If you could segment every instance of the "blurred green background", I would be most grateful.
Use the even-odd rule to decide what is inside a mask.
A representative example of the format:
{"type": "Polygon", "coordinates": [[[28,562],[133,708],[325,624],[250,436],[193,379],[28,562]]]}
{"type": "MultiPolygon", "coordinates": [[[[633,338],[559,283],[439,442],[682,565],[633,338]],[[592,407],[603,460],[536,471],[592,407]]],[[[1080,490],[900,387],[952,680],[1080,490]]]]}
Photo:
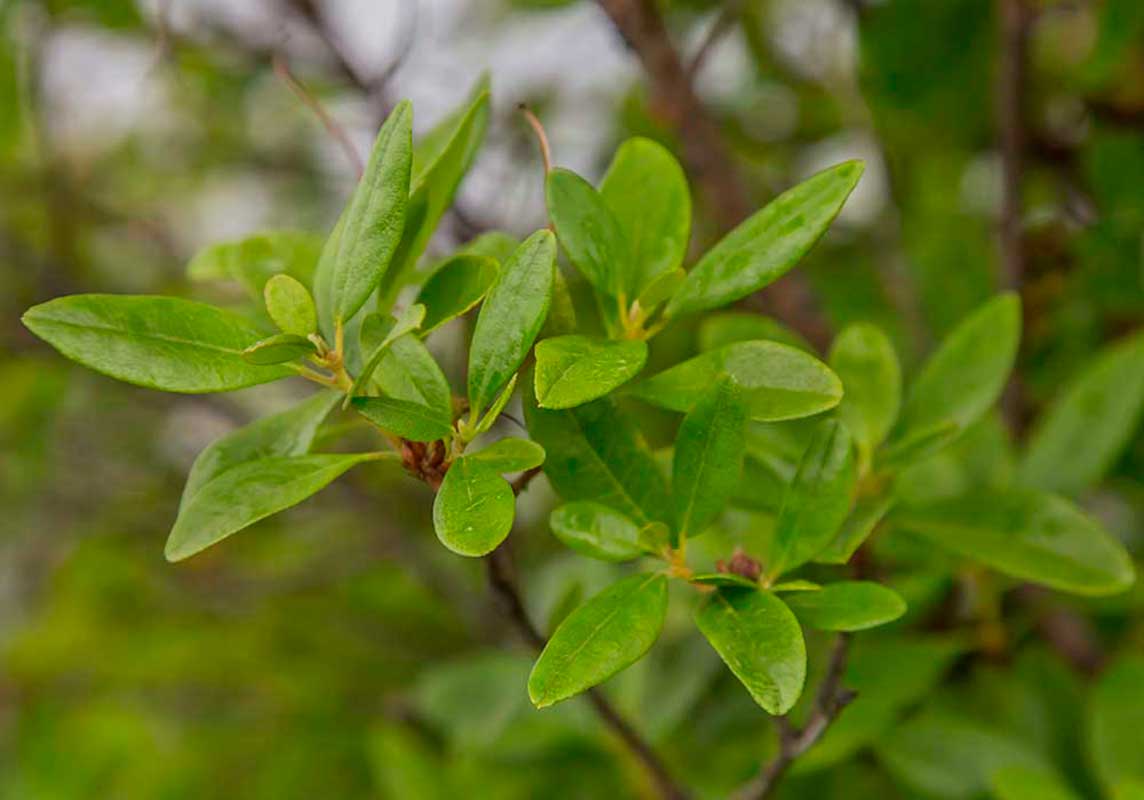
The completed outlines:
{"type": "MultiPolygon", "coordinates": [[[[645,76],[601,9],[586,0],[0,0],[0,798],[651,797],[641,770],[578,701],[534,713],[523,689],[531,658],[503,621],[478,566],[447,554],[432,535],[428,489],[389,470],[365,467],[310,501],[176,567],[161,558],[189,463],[213,437],[298,397],[299,386],[277,385],[219,397],[177,397],[131,388],[70,365],[22,329],[18,315],[30,305],[69,292],[165,293],[228,300],[227,289],[189,283],[184,266],[201,246],[273,227],[326,232],[354,181],[351,160],[273,66],[286,65],[364,153],[385,110],[400,96],[414,100],[416,132],[427,131],[489,71],[495,110],[488,141],[430,251],[440,254],[490,228],[523,234],[545,223],[539,157],[515,106],[527,102],[546,124],[557,162],[598,179],[616,144],[635,132],[682,146],[647,94],[645,76]]],[[[829,235],[804,264],[817,313],[832,329],[869,319],[890,331],[909,370],[959,318],[1005,284],[997,232],[1006,206],[1000,131],[1014,109],[1020,122],[1020,208],[1025,334],[1009,416],[1019,432],[1100,349],[1138,329],[1144,316],[1144,4],[1136,0],[1024,0],[1017,109],[997,103],[1009,45],[999,32],[1003,0],[671,0],[659,6],[684,61],[703,51],[692,79],[755,206],[821,167],[853,156],[867,159],[866,176],[829,235]]],[[[1080,796],[1134,798],[1144,785],[1144,590],[1096,602],[1007,588],[985,574],[898,551],[886,578],[911,601],[911,613],[887,632],[859,637],[848,679],[862,697],[782,787],[787,797],[974,797],[989,794],[988,763],[1000,753],[1057,766],[1080,796]]],[[[774,746],[771,725],[674,607],[665,638],[650,657],[609,684],[618,703],[701,797],[726,797],[774,746]]],[[[532,615],[545,626],[608,580],[610,568],[561,552],[544,522],[553,497],[542,481],[524,497],[513,542],[532,615]]],[[[1144,440],[1137,426],[1105,480],[1080,498],[1138,557],[1144,554],[1144,440]]],[[[917,491],[981,480],[1011,467],[1009,433],[991,418],[947,459],[916,472],[917,491]]],[[[436,334],[432,346],[455,378],[462,367],[463,324],[436,334]]],[[[652,364],[678,358],[697,346],[685,327],[659,338],[652,364]]],[[[709,244],[724,225],[698,195],[695,246],[709,244]]],[[[644,409],[641,421],[654,442],[671,422],[644,409]]],[[[753,519],[744,515],[723,536],[748,536],[753,519]]],[[[827,643],[812,639],[812,669],[827,643]]]]}

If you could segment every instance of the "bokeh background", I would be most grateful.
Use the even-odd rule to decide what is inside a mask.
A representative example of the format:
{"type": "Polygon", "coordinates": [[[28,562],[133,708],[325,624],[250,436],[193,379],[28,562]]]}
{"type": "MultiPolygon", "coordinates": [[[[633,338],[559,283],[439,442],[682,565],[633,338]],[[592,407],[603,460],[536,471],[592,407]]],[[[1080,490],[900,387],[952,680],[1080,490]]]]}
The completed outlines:
{"type": "MultiPolygon", "coordinates": [[[[523,686],[530,662],[488,594],[480,567],[445,553],[431,532],[428,489],[393,473],[365,468],[295,510],[266,521],[183,565],[167,565],[161,553],[190,461],[213,437],[300,396],[290,383],[217,397],[175,397],[133,388],[69,365],[20,326],[19,313],[36,302],[73,292],[165,293],[225,300],[228,289],[193,285],[185,265],[202,246],[273,228],[327,231],[354,183],[354,163],[397,98],[414,100],[416,132],[429,130],[488,72],[495,106],[488,140],[431,248],[440,254],[488,229],[524,234],[545,223],[537,146],[515,108],[526,102],[546,125],[556,162],[598,179],[618,143],[633,133],[658,138],[679,153],[696,186],[695,249],[701,249],[743,214],[824,165],[859,156],[868,171],[835,227],[798,272],[742,307],[775,314],[819,344],[849,321],[872,320],[887,329],[909,370],[957,320],[999,288],[1017,287],[1025,303],[1025,338],[1005,417],[983,422],[959,465],[935,464],[919,481],[986,480],[973,458],[1003,471],[1010,444],[1097,351],[1139,328],[1144,317],[1144,4],[1131,0],[666,0],[656,6],[689,90],[644,67],[607,12],[624,2],[530,0],[0,0],[0,799],[88,798],[640,797],[650,793],[638,766],[577,701],[541,714],[530,709],[523,686]],[[697,120],[719,163],[703,172],[694,152],[697,120]],[[333,119],[345,143],[313,112],[315,102],[333,119]]],[[[783,787],[787,797],[977,797],[988,754],[1019,747],[1052,760],[1091,798],[1126,772],[1144,779],[1144,739],[1108,757],[1094,705],[1110,674],[1128,686],[1124,730],[1142,730],[1144,702],[1130,687],[1144,675],[1144,593],[1084,602],[1046,593],[999,598],[984,575],[938,563],[887,577],[912,603],[906,621],[856,647],[851,679],[875,703],[869,728],[830,739],[783,787]],[[930,753],[895,759],[895,735],[916,712],[942,714],[930,753]]],[[[774,743],[769,722],[680,618],[649,658],[610,684],[617,702],[702,796],[721,797],[751,773],[774,743]]],[[[610,569],[561,552],[544,524],[553,497],[541,480],[524,497],[513,542],[532,615],[545,626],[608,579],[610,569]]],[[[1134,431],[1101,484],[1080,497],[1138,557],[1144,552],[1144,438],[1134,431]]],[[[464,323],[431,341],[452,376],[461,374],[464,323]]],[[[696,345],[686,326],[659,339],[653,359],[676,359],[696,345]]],[[[653,441],[671,421],[642,410],[653,441]]]]}

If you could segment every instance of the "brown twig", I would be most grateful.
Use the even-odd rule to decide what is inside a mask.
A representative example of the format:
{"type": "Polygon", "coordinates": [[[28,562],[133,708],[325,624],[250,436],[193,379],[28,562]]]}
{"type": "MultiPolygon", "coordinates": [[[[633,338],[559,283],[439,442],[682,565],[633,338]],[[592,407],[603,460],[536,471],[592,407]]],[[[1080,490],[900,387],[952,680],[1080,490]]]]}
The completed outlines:
{"type": "Polygon", "coordinates": [[[805,726],[800,729],[792,725],[786,717],[775,718],[779,729],[779,753],[761,769],[757,775],[734,794],[735,800],[761,800],[771,795],[792,763],[818,741],[843,709],[855,698],[856,694],[843,686],[849,643],[848,635],[842,632],[835,641],[826,674],[816,696],[815,707],[805,726]]]}
{"type": "Polygon", "coordinates": [[[525,104],[521,103],[518,108],[535,135],[543,161],[545,174],[551,172],[552,166],[551,150],[545,130],[542,124],[538,118],[525,104]]]}
{"type": "Polygon", "coordinates": [[[343,150],[359,178],[364,174],[364,163],[345,130],[326,110],[321,103],[290,70],[284,56],[276,52],[272,59],[274,72],[291,90],[300,101],[312,111],[329,134],[343,150]]]}
{"type": "Polygon", "coordinates": [[[686,74],[689,82],[693,82],[695,78],[705,63],[707,58],[721,40],[734,26],[740,12],[739,0],[728,0],[699,45],[686,67],[686,74]]]}

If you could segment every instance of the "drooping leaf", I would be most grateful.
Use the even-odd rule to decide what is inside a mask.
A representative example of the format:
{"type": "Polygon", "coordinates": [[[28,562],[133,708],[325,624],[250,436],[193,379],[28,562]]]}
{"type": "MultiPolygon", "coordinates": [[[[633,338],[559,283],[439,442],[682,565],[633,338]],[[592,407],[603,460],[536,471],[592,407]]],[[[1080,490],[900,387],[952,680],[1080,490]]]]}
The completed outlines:
{"type": "Polygon", "coordinates": [[[683,420],[675,443],[672,479],[672,497],[676,530],[681,536],[701,534],[722,512],[738,485],[743,462],[746,409],[739,388],[725,375],[701,398],[683,420]]]}
{"type": "Polygon", "coordinates": [[[705,315],[698,329],[699,350],[704,351],[716,350],[738,342],[761,340],[778,342],[814,355],[814,348],[798,333],[772,318],[761,314],[737,311],[726,311],[705,315]]]}
{"type": "Polygon", "coordinates": [[[826,548],[838,532],[850,510],[857,475],[851,436],[844,425],[836,420],[826,420],[819,425],[805,451],[793,480],[787,490],[775,526],[774,549],[768,574],[775,576],[801,565],[812,559],[826,548]]]}
{"type": "Polygon", "coordinates": [[[860,179],[864,168],[861,162],[849,161],[827,169],[788,190],[738,226],[707,252],[690,272],[685,283],[669,302],[665,312],[669,316],[678,316],[726,305],[768,285],[790,270],[813,246],[827,229],[860,179]]]}
{"type": "Polygon", "coordinates": [[[1024,485],[1044,490],[1075,494],[1100,480],[1138,428],[1144,404],[1144,334],[1137,334],[1105,350],[1078,375],[1036,425],[1018,469],[1018,479],[1024,485]]]}
{"type": "Polygon", "coordinates": [[[464,456],[452,463],[434,501],[433,512],[434,528],[439,539],[448,549],[462,556],[479,557],[493,551],[510,533],[515,514],[515,500],[511,486],[492,468],[464,456]]]}
{"type": "Polygon", "coordinates": [[[640,528],[630,518],[607,506],[591,501],[576,501],[560,506],[550,513],[549,522],[554,535],[569,548],[586,556],[602,560],[619,562],[633,560],[645,554],[645,549],[641,544],[640,528]]]}
{"type": "Polygon", "coordinates": [[[141,386],[170,392],[201,393],[228,391],[275,380],[293,373],[286,367],[252,365],[242,358],[243,351],[262,337],[260,332],[238,315],[208,305],[172,297],[89,294],[63,297],[32,307],[22,317],[25,326],[64,355],[102,374],[141,386]]]}
{"type": "Polygon", "coordinates": [[[931,543],[1015,577],[1039,583],[1064,591],[1085,595],[1102,595],[1122,591],[1132,584],[1134,577],[1132,562],[1122,546],[1097,523],[1064,498],[1032,490],[982,491],[966,496],[944,500],[922,507],[901,508],[891,516],[897,526],[922,537],[931,543]]]}
{"type": "Polygon", "coordinates": [[[368,165],[336,227],[324,248],[315,279],[315,291],[320,315],[328,314],[331,321],[345,323],[351,319],[378,286],[390,264],[403,234],[409,197],[412,150],[412,110],[408,101],[403,101],[395,107],[379,131],[368,165]]]}
{"type": "Polygon", "coordinates": [[[529,440],[511,437],[502,439],[478,451],[466,453],[465,459],[487,467],[497,473],[505,473],[522,471],[532,469],[544,463],[545,451],[538,443],[529,440]]]}
{"type": "Polygon", "coordinates": [[[165,555],[170,562],[182,560],[264,518],[297,504],[316,493],[356,464],[379,458],[380,453],[277,456],[242,463],[219,474],[199,488],[181,508],[166,544],[165,555]]]}
{"type": "Polygon", "coordinates": [[[613,341],[578,335],[568,335],[543,340],[536,345],[535,392],[540,407],[558,409],[575,407],[604,396],[636,375],[641,370],[647,359],[647,343],[640,340],[613,341]]]}
{"type": "Polygon", "coordinates": [[[557,168],[549,172],[546,178],[546,194],[548,211],[558,238],[573,265],[599,292],[609,297],[618,297],[625,292],[630,298],[635,277],[632,273],[630,247],[617,219],[602,196],[585,180],[571,171],[557,168]]]}
{"type": "Polygon", "coordinates": [[[802,623],[814,628],[830,631],[859,631],[891,622],[902,616],[907,608],[905,601],[897,592],[876,582],[866,581],[843,581],[825,585],[819,590],[792,593],[785,601],[802,623]]]}
{"type": "Polygon", "coordinates": [[[788,346],[768,341],[737,342],[723,348],[705,353],[679,364],[635,385],[631,392],[648,403],[676,411],[688,411],[722,373],[728,375],[741,387],[751,420],[776,421],[808,416],[831,408],[838,404],[843,392],[840,380],[827,366],[812,356],[788,346]]]}
{"type": "Polygon", "coordinates": [[[382,429],[405,439],[420,442],[430,442],[446,438],[452,433],[451,420],[446,416],[442,416],[439,409],[434,409],[420,403],[389,397],[354,397],[353,408],[364,417],[382,429]]]}
{"type": "Polygon", "coordinates": [[[187,275],[194,281],[221,280],[235,280],[242,284],[252,298],[261,296],[267,281],[274,275],[287,274],[297,279],[304,285],[310,285],[323,245],[322,237],[309,232],[286,230],[278,230],[254,234],[239,240],[213,244],[198,252],[187,266],[187,275]]]}
{"type": "Polygon", "coordinates": [[[901,401],[901,370],[892,344],[887,336],[876,326],[868,324],[856,324],[848,327],[835,339],[829,357],[829,364],[842,381],[845,393],[838,409],[838,414],[852,434],[861,452],[867,455],[884,440],[896,420],[901,401]]]}
{"type": "Polygon", "coordinates": [[[280,333],[254,343],[242,351],[242,358],[250,364],[267,366],[281,364],[307,356],[315,352],[315,346],[308,338],[292,334],[280,333]]]}
{"type": "Polygon", "coordinates": [[[691,199],[685,175],[676,158],[660,144],[641,136],[627,140],[619,147],[600,185],[600,193],[617,221],[628,243],[632,262],[632,278],[627,284],[633,295],[639,295],[654,282],[678,269],[682,265],[689,241],[691,221],[691,199]]]}
{"type": "Polygon", "coordinates": [[[1144,656],[1130,655],[1117,660],[1101,675],[1094,688],[1089,705],[1089,747],[1097,775],[1106,789],[1112,790],[1129,780],[1144,782],[1144,764],[1140,757],[1141,720],[1144,716],[1144,656]]]}
{"type": "Polygon", "coordinates": [[[534,666],[528,682],[529,698],[540,709],[576,695],[602,682],[639,660],[652,646],[662,630],[667,610],[667,578],[660,574],[639,574],[623,579],[592,598],[565,618],[551,638],[534,666]]]}
{"type": "Polygon", "coordinates": [[[317,331],[317,314],[313,299],[308,290],[300,281],[287,274],[278,274],[273,276],[266,282],[263,292],[264,301],[268,314],[283,333],[305,337],[317,331]]]}
{"type": "Polygon", "coordinates": [[[497,279],[482,305],[475,328],[469,354],[468,395],[474,414],[483,410],[522,364],[543,323],[551,301],[555,270],[555,239],[550,232],[543,230],[534,233],[519,246],[504,264],[497,279]]]}
{"type": "Polygon", "coordinates": [[[452,421],[453,415],[451,389],[439,365],[422,342],[414,334],[406,334],[393,342],[386,350],[374,374],[374,381],[384,394],[391,397],[416,403],[430,408],[439,419],[452,421]]]}
{"type": "Polygon", "coordinates": [[[758,704],[771,715],[783,714],[791,709],[801,693],[806,677],[806,650],[801,630],[795,617],[788,607],[771,593],[748,588],[719,588],[701,607],[696,615],[696,622],[701,632],[758,704]]]}
{"type": "Polygon", "coordinates": [[[423,332],[427,333],[472,309],[485,295],[494,282],[499,269],[496,261],[485,256],[460,254],[447,260],[426,280],[417,297],[417,303],[428,309],[422,325],[423,332]]]}
{"type": "Polygon", "coordinates": [[[839,564],[848,563],[851,557],[869,536],[889,511],[893,503],[893,497],[888,495],[859,498],[850,514],[846,519],[838,533],[827,547],[815,556],[813,560],[820,563],[839,564]]]}

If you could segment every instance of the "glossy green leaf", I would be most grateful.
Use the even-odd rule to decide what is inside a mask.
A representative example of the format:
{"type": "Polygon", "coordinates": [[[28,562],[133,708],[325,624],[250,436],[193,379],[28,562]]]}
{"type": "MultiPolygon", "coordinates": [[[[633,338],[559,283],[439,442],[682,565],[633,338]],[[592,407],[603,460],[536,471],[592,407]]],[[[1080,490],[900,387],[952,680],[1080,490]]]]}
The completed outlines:
{"type": "Polygon", "coordinates": [[[388,397],[354,397],[353,408],[364,417],[383,430],[405,439],[420,442],[430,442],[446,438],[452,434],[451,420],[446,416],[441,415],[439,411],[419,403],[388,397]]]}
{"type": "Polygon", "coordinates": [[[1128,655],[1115,662],[1101,675],[1092,692],[1089,709],[1089,747],[1097,775],[1104,786],[1110,790],[1129,780],[1144,781],[1144,762],[1141,758],[1141,721],[1144,717],[1144,655],[1128,655]]]}
{"type": "MultiPolygon", "coordinates": [[[[348,406],[351,398],[363,391],[368,384],[390,348],[398,339],[416,330],[421,326],[426,314],[425,306],[417,303],[403,310],[392,322],[385,320],[381,324],[387,328],[385,335],[368,356],[367,360],[361,368],[350,389],[346,394],[345,405],[348,406]]],[[[367,338],[377,338],[363,336],[363,340],[367,338]]]]}
{"type": "Polygon", "coordinates": [[[259,331],[238,315],[204,304],[172,297],[89,294],[63,297],[32,307],[21,318],[26,327],[65,356],[103,374],[134,384],[170,392],[201,393],[228,391],[271,381],[294,373],[285,367],[251,365],[242,356],[243,351],[262,337],[259,331]]]}
{"type": "Polygon", "coordinates": [[[997,296],[983,305],[955,328],[926,363],[911,387],[892,444],[897,444],[912,435],[935,429],[945,423],[954,422],[962,431],[982,416],[1000,397],[1015,359],[1020,340],[1021,318],[1020,301],[1016,294],[1008,293],[997,296]]]}
{"type": "Polygon", "coordinates": [[[433,522],[438,539],[450,550],[462,556],[477,557],[490,553],[506,538],[511,530],[515,514],[515,497],[509,484],[490,467],[463,456],[452,463],[436,496],[433,508],[433,522]]]}
{"type": "Polygon", "coordinates": [[[432,409],[435,415],[442,419],[452,420],[453,413],[451,388],[440,367],[421,340],[412,334],[406,334],[393,342],[386,350],[374,374],[374,381],[384,394],[397,399],[409,401],[432,409]]]}
{"type": "Polygon", "coordinates": [[[885,624],[900,618],[907,609],[906,603],[898,593],[883,585],[868,581],[843,581],[825,585],[818,591],[795,592],[784,599],[800,621],[812,628],[830,631],[859,631],[885,624]]]}
{"type": "Polygon", "coordinates": [[[317,332],[317,314],[314,302],[307,288],[298,280],[287,274],[278,274],[273,276],[266,282],[263,292],[264,301],[268,314],[282,332],[304,337],[317,332]]]}
{"type": "Polygon", "coordinates": [[[363,305],[381,281],[396,251],[403,234],[409,197],[412,150],[412,110],[407,100],[396,106],[380,129],[367,167],[322,255],[315,281],[320,310],[329,312],[333,321],[347,322],[363,305]]]}
{"type": "Polygon", "coordinates": [[[698,329],[699,350],[704,351],[716,350],[734,343],[757,340],[772,341],[814,354],[814,347],[798,333],[772,318],[761,314],[737,311],[727,311],[705,315],[698,329]]]}
{"type": "Polygon", "coordinates": [[[489,431],[506,407],[514,391],[519,376],[515,373],[483,415],[469,433],[466,422],[462,420],[461,429],[467,441],[489,431]]]}
{"type": "Polygon", "coordinates": [[[165,555],[170,562],[182,560],[264,518],[297,504],[316,493],[356,464],[377,459],[380,453],[334,454],[271,457],[242,463],[219,474],[199,488],[181,508],[166,544],[165,555]]]}
{"type": "Polygon", "coordinates": [[[703,354],[666,370],[633,386],[632,393],[649,403],[676,411],[688,411],[722,374],[728,374],[741,387],[751,420],[776,421],[809,416],[834,407],[841,399],[843,392],[840,380],[826,365],[812,356],[789,346],[767,341],[738,342],[703,354]]]}
{"type": "Polygon", "coordinates": [[[566,617],[554,633],[535,664],[528,682],[529,698],[540,709],[569,698],[603,682],[640,659],[652,646],[661,632],[667,612],[667,578],[660,574],[637,574],[621,580],[589,600],[566,617]]]}
{"type": "Polygon", "coordinates": [[[1085,595],[1104,595],[1122,591],[1132,584],[1135,576],[1131,560],[1121,545],[1097,523],[1064,498],[1031,490],[992,492],[982,490],[967,496],[953,498],[922,507],[902,508],[891,516],[896,525],[956,554],[981,562],[1004,573],[1064,591],[1085,595]]]}
{"type": "Polygon", "coordinates": [[[545,449],[535,442],[524,439],[511,437],[502,439],[478,451],[466,453],[465,459],[487,467],[497,473],[517,472],[536,468],[543,464],[545,457],[545,449]]]}
{"type": "Polygon", "coordinates": [[[1022,484],[1043,490],[1074,494],[1091,486],[1101,479],[1138,429],[1144,404],[1144,334],[1137,334],[1105,350],[1065,388],[1059,398],[1037,423],[1018,469],[1018,479],[1022,484]]]}
{"type": "Polygon", "coordinates": [[[550,513],[549,522],[554,535],[569,548],[583,555],[601,560],[619,562],[633,560],[646,553],[641,543],[640,528],[630,518],[607,506],[591,501],[577,501],[561,505],[550,513]]]}
{"type": "Polygon", "coordinates": [[[660,304],[670,299],[686,279],[686,273],[681,267],[668,272],[662,273],[647,283],[641,290],[635,299],[643,313],[648,314],[660,304]]]}
{"type": "Polygon", "coordinates": [[[610,297],[617,297],[625,293],[631,297],[635,277],[632,273],[630,247],[617,219],[602,196],[585,180],[571,171],[557,168],[550,171],[546,178],[546,195],[548,212],[558,238],[573,265],[599,292],[610,297]]]}
{"type": "MultiPolygon", "coordinates": [[[[619,147],[600,185],[600,194],[617,221],[627,241],[632,261],[633,276],[627,285],[633,294],[642,294],[652,283],[676,270],[682,265],[688,246],[691,223],[691,197],[683,170],[673,155],[657,142],[640,137],[627,140],[619,147]]],[[[640,301],[647,308],[656,303],[640,301]]]]}
{"type": "Polygon", "coordinates": [[[1080,800],[1080,795],[1076,794],[1063,780],[1050,770],[1034,768],[1022,765],[1003,767],[993,772],[989,779],[993,797],[997,800],[1080,800]]]}
{"type": "Polygon", "coordinates": [[[242,284],[253,298],[260,297],[268,280],[277,274],[287,274],[297,279],[304,285],[310,285],[323,245],[322,237],[309,232],[286,230],[277,230],[254,234],[238,240],[213,244],[199,251],[189,263],[187,269],[188,276],[195,281],[218,280],[235,280],[242,284]]]}
{"type": "Polygon", "coordinates": [[[836,420],[828,420],[819,424],[805,451],[793,480],[787,490],[775,524],[774,547],[769,574],[775,576],[804,564],[824,550],[835,537],[850,511],[857,475],[852,439],[844,425],[836,420]]]}
{"type": "Polygon", "coordinates": [[[772,593],[776,594],[798,592],[818,591],[822,589],[822,585],[803,579],[797,579],[777,583],[768,588],[772,593]]]}
{"type": "Polygon", "coordinates": [[[641,525],[667,517],[670,507],[666,482],[654,458],[629,420],[606,398],[574,409],[562,410],[543,410],[530,403],[526,392],[525,413],[530,436],[544,447],[547,454],[544,470],[557,493],[566,501],[591,500],[613,507],[641,525]]]}
{"type": "Polygon", "coordinates": [[[636,375],[646,363],[648,349],[646,342],[637,340],[614,341],[578,335],[568,335],[543,340],[536,345],[535,390],[540,407],[558,409],[575,407],[604,396],[636,375]]]}
{"type": "Polygon", "coordinates": [[[425,281],[417,297],[417,303],[424,305],[427,311],[422,327],[423,332],[427,333],[470,310],[480,302],[495,281],[499,269],[496,261],[484,256],[460,254],[447,260],[425,281]]]}
{"type": "Polygon", "coordinates": [[[861,323],[849,326],[835,339],[829,357],[829,364],[842,381],[845,393],[838,409],[838,414],[852,434],[861,452],[868,454],[884,440],[896,420],[901,401],[901,370],[896,354],[888,337],[874,325],[861,323]]]}
{"type": "Polygon", "coordinates": [[[486,407],[522,364],[544,321],[551,301],[555,271],[555,240],[550,232],[543,230],[534,233],[519,246],[504,264],[496,281],[482,305],[475,328],[469,354],[468,394],[474,416],[486,407]]]}
{"type": "Polygon", "coordinates": [[[669,316],[677,316],[727,305],[772,283],[792,268],[811,248],[825,232],[860,179],[864,168],[861,162],[849,161],[827,169],[788,190],[738,226],[707,252],[690,272],[686,282],[669,302],[665,312],[669,316]]]}
{"type": "Polygon", "coordinates": [[[743,462],[746,410],[741,391],[727,376],[718,380],[685,417],[677,435],[673,457],[672,496],[676,531],[682,536],[700,534],[718,518],[738,486],[743,462]]]}
{"type": "Polygon", "coordinates": [[[307,338],[293,334],[281,333],[256,342],[242,351],[242,358],[250,364],[261,365],[272,365],[281,364],[307,356],[315,352],[315,345],[307,338]]]}
{"type": "Polygon", "coordinates": [[[837,564],[845,564],[866,540],[889,511],[893,503],[892,495],[860,498],[857,502],[836,536],[826,548],[815,556],[813,560],[820,563],[837,564]]]}
{"type": "Polygon", "coordinates": [[[802,691],[806,675],[806,649],[799,624],[790,609],[771,593],[743,588],[720,588],[706,601],[696,613],[696,622],[701,632],[757,703],[770,714],[784,714],[792,708],[802,691]]]}

